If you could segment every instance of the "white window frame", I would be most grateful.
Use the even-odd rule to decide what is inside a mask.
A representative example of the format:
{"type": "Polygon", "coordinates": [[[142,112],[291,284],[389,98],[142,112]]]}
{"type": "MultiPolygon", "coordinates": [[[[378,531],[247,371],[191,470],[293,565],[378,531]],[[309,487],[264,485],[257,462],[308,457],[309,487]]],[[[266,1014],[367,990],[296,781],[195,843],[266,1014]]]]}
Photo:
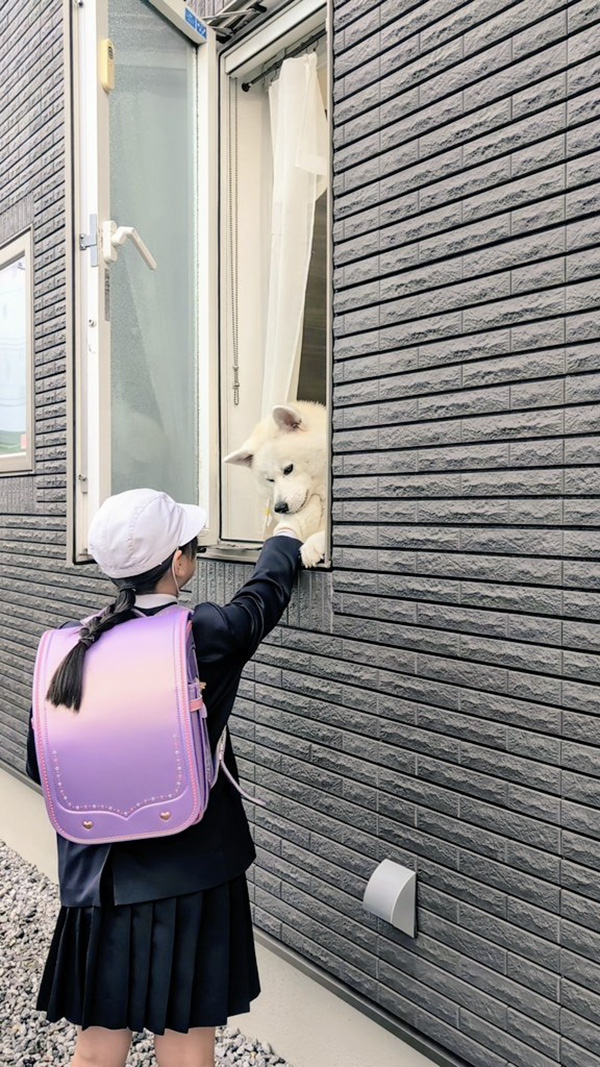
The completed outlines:
{"type": "MultiPolygon", "coordinates": [[[[330,39],[330,0],[298,0],[274,13],[241,40],[222,47],[219,58],[219,124],[221,136],[219,148],[219,177],[220,199],[219,236],[220,257],[219,280],[219,407],[224,401],[223,392],[226,388],[224,369],[226,363],[231,361],[227,349],[227,264],[225,255],[227,218],[225,190],[229,165],[228,112],[228,86],[231,75],[239,78],[256,67],[256,57],[260,53],[265,64],[285,48],[291,48],[322,27],[326,30],[328,52],[327,105],[330,145],[332,140],[332,112],[331,103],[332,63],[330,39]]],[[[326,401],[327,411],[331,412],[332,343],[331,338],[332,303],[331,298],[332,247],[331,236],[332,201],[330,180],[327,193],[328,234],[327,239],[327,300],[326,401]]],[[[248,559],[255,555],[259,543],[237,542],[230,537],[221,536],[224,518],[221,509],[221,494],[219,490],[219,539],[210,554],[218,557],[248,559]]],[[[217,443],[219,487],[223,453],[220,431],[217,443]]],[[[330,521],[328,515],[326,531],[326,566],[330,561],[330,521]]],[[[328,463],[326,498],[331,498],[331,465],[328,463]]],[[[331,419],[329,419],[327,450],[331,455],[331,419]]]]}
{"type": "Polygon", "coordinates": [[[33,273],[32,234],[30,229],[0,246],[0,271],[21,258],[25,258],[25,330],[26,344],[25,348],[26,396],[26,448],[19,452],[0,456],[0,475],[7,473],[24,473],[33,471],[34,441],[34,367],[33,344],[33,273]]]}
{"type": "MultiPolygon", "coordinates": [[[[75,562],[89,562],[87,532],[90,521],[110,489],[110,455],[105,442],[110,441],[110,404],[102,402],[109,394],[110,325],[104,318],[104,269],[101,264],[99,232],[102,221],[109,218],[109,154],[101,148],[108,143],[109,102],[98,78],[98,42],[108,37],[107,0],[86,0],[85,4],[71,6],[71,50],[70,54],[72,149],[72,296],[74,343],[71,397],[71,491],[70,506],[72,557],[75,562]],[[93,265],[95,251],[99,266],[93,265]]],[[[208,28],[204,42],[182,25],[181,12],[173,0],[150,0],[154,7],[197,43],[197,89],[198,317],[198,428],[199,502],[207,510],[208,522],[200,542],[214,558],[250,560],[256,556],[258,545],[239,545],[221,539],[220,486],[222,461],[219,423],[221,402],[219,337],[221,321],[221,287],[219,259],[220,219],[219,189],[221,160],[219,138],[221,81],[235,70],[238,75],[251,56],[273,44],[273,54],[282,48],[282,36],[297,37],[300,23],[303,36],[320,23],[329,28],[331,0],[301,0],[278,9],[238,43],[218,47],[216,33],[208,28]]],[[[328,232],[327,355],[327,407],[331,411],[331,224],[328,232]]],[[[331,102],[331,47],[329,38],[328,98],[331,102]]],[[[331,184],[328,193],[328,219],[332,219],[331,184]]],[[[327,110],[331,130],[331,105],[327,110]]],[[[330,495],[330,471],[326,495],[330,495]]]]}
{"type": "MultiPolygon", "coordinates": [[[[72,10],[73,248],[74,363],[73,388],[73,464],[72,509],[74,561],[89,561],[86,536],[90,521],[110,491],[110,381],[110,324],[105,317],[105,285],[110,276],[101,258],[101,222],[110,218],[109,125],[109,97],[100,84],[98,73],[99,42],[108,38],[108,0],[88,0],[72,10]]],[[[216,391],[215,370],[208,355],[216,348],[216,287],[214,265],[217,261],[216,234],[210,221],[216,213],[217,196],[216,183],[210,173],[210,160],[216,159],[215,36],[199,22],[201,33],[188,26],[182,15],[184,7],[168,0],[151,0],[152,5],[197,46],[196,111],[208,120],[198,124],[197,151],[198,204],[203,206],[202,218],[198,210],[198,253],[197,274],[200,295],[206,294],[206,301],[199,299],[197,350],[199,354],[198,382],[198,451],[200,475],[200,503],[206,508],[209,518],[205,539],[214,540],[217,497],[206,472],[210,469],[217,410],[213,398],[216,391]]]]}

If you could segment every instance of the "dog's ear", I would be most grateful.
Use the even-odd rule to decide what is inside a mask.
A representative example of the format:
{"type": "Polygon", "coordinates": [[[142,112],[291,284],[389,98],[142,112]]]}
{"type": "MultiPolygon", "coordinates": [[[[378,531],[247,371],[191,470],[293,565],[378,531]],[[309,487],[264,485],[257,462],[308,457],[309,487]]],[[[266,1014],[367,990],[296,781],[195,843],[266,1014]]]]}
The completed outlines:
{"type": "Polygon", "coordinates": [[[251,467],[254,454],[246,445],[228,454],[222,462],[251,467]]]}
{"type": "Polygon", "coordinates": [[[298,410],[292,405],[277,405],[272,410],[272,416],[278,428],[284,431],[294,431],[300,429],[302,422],[302,416],[298,410]]]}

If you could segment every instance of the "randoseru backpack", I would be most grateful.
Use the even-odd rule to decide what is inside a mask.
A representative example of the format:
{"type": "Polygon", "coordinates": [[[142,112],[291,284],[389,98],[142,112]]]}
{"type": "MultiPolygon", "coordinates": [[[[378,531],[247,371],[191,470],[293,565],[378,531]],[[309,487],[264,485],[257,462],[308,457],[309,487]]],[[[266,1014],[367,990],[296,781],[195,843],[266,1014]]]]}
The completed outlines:
{"type": "Polygon", "coordinates": [[[35,663],[33,693],[33,726],[42,787],[50,821],[61,836],[79,843],[101,843],[178,833],[202,818],[220,767],[245,797],[223,762],[225,730],[212,758],[204,706],[189,611],[175,605],[151,616],[140,615],[107,631],[85,652],[82,701],[79,712],[47,702],[46,695],[55,670],[78,640],[79,626],[50,630],[42,635],[35,663]]]}

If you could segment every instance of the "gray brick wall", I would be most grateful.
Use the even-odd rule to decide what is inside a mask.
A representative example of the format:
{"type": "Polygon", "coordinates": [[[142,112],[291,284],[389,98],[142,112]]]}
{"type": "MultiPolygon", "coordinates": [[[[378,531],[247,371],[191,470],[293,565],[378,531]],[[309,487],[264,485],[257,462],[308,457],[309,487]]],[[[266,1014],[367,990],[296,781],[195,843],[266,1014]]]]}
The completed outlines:
{"type": "Polygon", "coordinates": [[[598,888],[600,610],[598,557],[600,424],[597,147],[600,6],[587,2],[501,4],[442,2],[335,3],[335,156],[334,557],[331,624],[316,635],[301,613],[259,651],[240,705],[245,770],[272,807],[255,815],[260,854],[255,876],[255,916],[259,924],[474,1067],[540,1067],[595,1064],[600,1050],[600,895],[598,888]],[[419,936],[414,942],[365,917],[359,904],[366,877],[385,856],[415,868],[419,875],[419,936]]]}
{"type": "Polygon", "coordinates": [[[0,724],[3,760],[20,768],[23,761],[23,725],[28,703],[35,642],[40,631],[55,614],[49,603],[54,588],[53,565],[66,556],[64,455],[66,434],[65,401],[64,146],[62,59],[62,16],[60,0],[45,4],[43,16],[35,0],[0,3],[0,77],[3,88],[0,116],[0,242],[4,243],[31,225],[34,239],[35,474],[4,476],[0,482],[0,668],[0,724]],[[63,507],[48,498],[58,488],[63,507]],[[39,47],[42,21],[45,47],[39,47]]]}
{"type": "Polygon", "coordinates": [[[0,244],[31,226],[33,237],[34,358],[34,473],[2,476],[0,487],[0,758],[9,767],[22,772],[33,663],[38,638],[43,630],[96,605],[107,588],[92,568],[67,566],[67,492],[66,343],[67,339],[65,233],[65,119],[63,71],[63,0],[50,0],[42,7],[34,0],[0,0],[0,78],[3,88],[0,112],[0,244]]]}
{"type": "MultiPolygon", "coordinates": [[[[261,648],[243,679],[234,727],[242,771],[270,807],[251,812],[259,855],[251,886],[257,925],[473,1067],[593,1067],[600,1057],[600,732],[597,719],[600,672],[600,482],[600,290],[598,286],[600,7],[597,2],[410,0],[335,0],[334,213],[335,271],[333,571],[303,576],[283,624],[261,648]],[[420,934],[414,942],[366,915],[360,903],[367,878],[385,856],[418,870],[420,934]]],[[[66,566],[64,170],[61,1],[52,0],[43,10],[44,50],[35,33],[43,18],[34,0],[0,3],[0,69],[4,93],[0,125],[0,240],[33,223],[35,244],[36,472],[0,481],[0,726],[4,762],[21,767],[32,661],[41,629],[94,606],[105,591],[92,570],[66,566]]],[[[196,596],[225,600],[249,572],[245,566],[201,560],[196,596]]]]}
{"type": "MultiPolygon", "coordinates": [[[[335,227],[334,550],[332,648],[310,654],[310,670],[332,678],[330,656],[357,685],[328,702],[378,714],[371,786],[362,805],[376,817],[376,828],[339,810],[337,819],[362,829],[355,850],[372,860],[389,856],[419,871],[419,937],[414,943],[380,925],[366,961],[352,963],[370,978],[375,999],[473,1065],[522,1066],[595,1063],[600,1052],[599,970],[589,971],[600,946],[598,870],[600,618],[599,579],[600,306],[597,208],[600,6],[590,2],[372,2],[335,4],[335,227]]],[[[341,797],[353,777],[357,804],[367,760],[340,766],[341,797]]],[[[281,643],[298,647],[287,630],[281,643]]]]}

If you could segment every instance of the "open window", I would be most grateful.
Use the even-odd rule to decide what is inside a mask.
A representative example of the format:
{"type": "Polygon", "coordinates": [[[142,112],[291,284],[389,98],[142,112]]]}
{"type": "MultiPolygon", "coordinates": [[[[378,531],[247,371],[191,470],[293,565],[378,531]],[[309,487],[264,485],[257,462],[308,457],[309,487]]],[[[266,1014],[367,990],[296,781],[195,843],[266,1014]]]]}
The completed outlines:
{"type": "Polygon", "coordinates": [[[73,217],[75,358],[73,380],[74,556],[86,561],[86,534],[95,511],[109,494],[145,485],[206,508],[209,518],[203,544],[227,555],[254,549],[263,538],[263,505],[249,471],[222,464],[223,456],[239,447],[268,406],[296,398],[327,402],[329,373],[329,142],[325,0],[267,0],[253,13],[257,28],[244,26],[239,37],[224,42],[195,15],[197,5],[168,0],[90,0],[71,8],[74,151],[73,217]],[[296,187],[286,174],[286,242],[274,254],[274,217],[277,213],[276,163],[283,160],[283,173],[299,163],[296,187]],[[299,219],[302,241],[292,230],[299,219]]]}
{"type": "Polygon", "coordinates": [[[75,558],[86,559],[86,531],[96,510],[108,495],[144,485],[164,491],[183,502],[200,502],[200,458],[208,451],[206,420],[199,417],[200,376],[199,357],[201,330],[199,318],[200,225],[198,197],[198,164],[201,142],[197,116],[206,103],[200,96],[199,55],[205,47],[206,29],[187,8],[169,0],[89,0],[72,8],[74,125],[76,135],[74,199],[74,229],[78,242],[75,261],[76,360],[75,365],[75,558]]]}
{"type": "Polygon", "coordinates": [[[31,233],[27,232],[0,248],[0,474],[11,471],[27,471],[32,469],[33,445],[33,386],[31,233]]]}
{"type": "MultiPolygon", "coordinates": [[[[310,0],[293,5],[221,56],[220,89],[220,204],[220,300],[220,453],[222,458],[242,445],[258,421],[269,414],[274,405],[306,400],[326,404],[329,359],[328,340],[329,125],[327,113],[328,55],[324,4],[310,0]]],[[[221,466],[221,541],[246,544],[260,541],[264,535],[266,501],[259,499],[253,478],[239,465],[221,466]]]]}

